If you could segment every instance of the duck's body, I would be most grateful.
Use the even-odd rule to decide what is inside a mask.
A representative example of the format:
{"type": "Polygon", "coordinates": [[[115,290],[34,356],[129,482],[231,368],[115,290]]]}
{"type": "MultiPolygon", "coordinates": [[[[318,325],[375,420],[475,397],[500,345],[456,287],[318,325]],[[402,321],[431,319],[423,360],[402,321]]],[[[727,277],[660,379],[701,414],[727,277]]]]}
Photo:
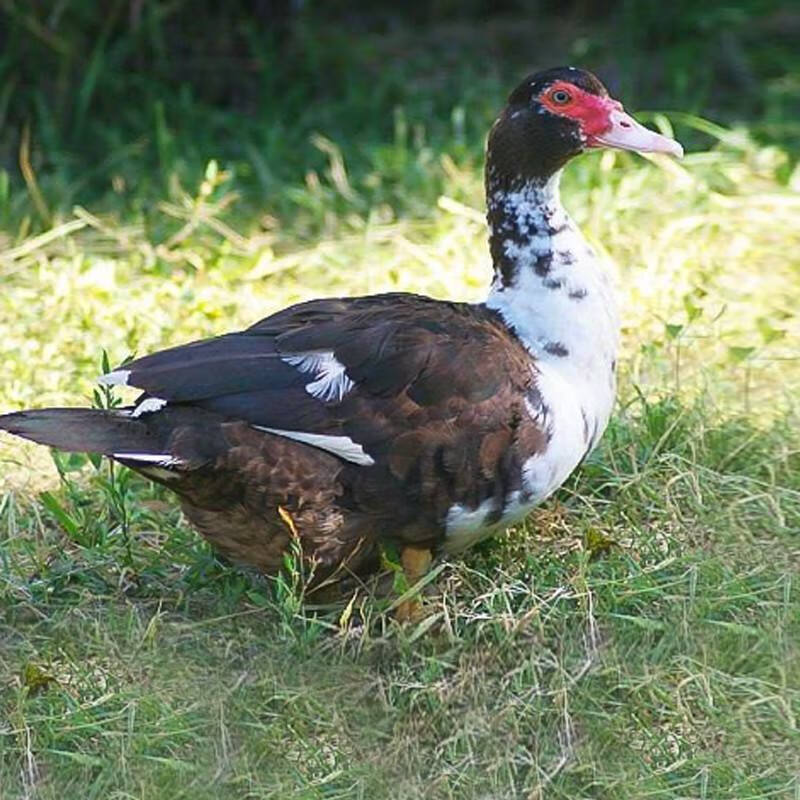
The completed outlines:
{"type": "MultiPolygon", "coordinates": [[[[490,135],[487,159],[488,220],[495,276],[486,302],[472,306],[399,293],[357,298],[317,300],[288,308],[240,332],[163,351],[137,360],[102,378],[106,383],[131,385],[145,391],[133,407],[114,411],[66,409],[20,412],[0,417],[0,428],[62,449],[101,452],[171,488],[179,495],[186,515],[223,554],[271,573],[280,568],[293,535],[319,578],[371,572],[378,566],[380,542],[390,541],[411,552],[459,551],[501,526],[519,519],[557,488],[599,441],[613,407],[618,324],[610,277],[560,205],[557,185],[564,162],[585,147],[614,138],[611,120],[604,129],[595,118],[601,105],[610,119],[623,113],[592,75],[567,68],[531,77],[516,90],[490,135]],[[548,110],[553,103],[561,107],[564,94],[589,98],[573,113],[548,110]]],[[[674,143],[637,127],[641,149],[675,150],[674,143]]]]}

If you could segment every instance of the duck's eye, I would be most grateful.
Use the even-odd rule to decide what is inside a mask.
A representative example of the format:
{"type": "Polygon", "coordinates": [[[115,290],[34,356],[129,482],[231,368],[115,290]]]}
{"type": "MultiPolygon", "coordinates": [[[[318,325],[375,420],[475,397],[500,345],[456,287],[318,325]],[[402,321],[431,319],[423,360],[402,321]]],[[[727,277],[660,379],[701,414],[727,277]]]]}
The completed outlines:
{"type": "Polygon", "coordinates": [[[560,105],[564,105],[570,102],[571,96],[569,92],[563,89],[559,89],[551,92],[551,98],[553,102],[560,105]]]}

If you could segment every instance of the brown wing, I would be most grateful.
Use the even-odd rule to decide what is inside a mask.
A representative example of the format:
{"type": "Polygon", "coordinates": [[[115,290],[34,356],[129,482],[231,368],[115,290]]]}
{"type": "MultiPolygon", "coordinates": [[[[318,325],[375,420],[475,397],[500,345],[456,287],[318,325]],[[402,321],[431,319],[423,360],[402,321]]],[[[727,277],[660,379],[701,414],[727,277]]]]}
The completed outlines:
{"type": "Polygon", "coordinates": [[[370,297],[313,301],[284,310],[242,332],[163,351],[125,365],[128,383],[168,402],[168,406],[193,406],[260,427],[347,440],[363,450],[373,465],[352,464],[344,454],[342,504],[377,515],[388,525],[428,531],[441,523],[453,503],[471,507],[495,497],[498,518],[506,495],[518,487],[523,460],[546,445],[546,435],[525,410],[525,400],[539,406],[530,357],[518,341],[500,324],[494,313],[482,306],[441,302],[410,294],[389,294],[370,297]],[[337,391],[324,391],[332,366],[343,371],[337,391]]]}

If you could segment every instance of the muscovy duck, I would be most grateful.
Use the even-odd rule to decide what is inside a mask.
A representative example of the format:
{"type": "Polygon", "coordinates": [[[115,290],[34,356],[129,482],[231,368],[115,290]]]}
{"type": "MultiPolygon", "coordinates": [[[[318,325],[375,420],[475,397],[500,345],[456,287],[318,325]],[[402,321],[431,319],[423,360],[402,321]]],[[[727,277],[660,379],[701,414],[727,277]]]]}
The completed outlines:
{"type": "Polygon", "coordinates": [[[560,204],[559,181],[564,164],[587,148],[609,147],[682,156],[681,145],[638,124],[591,73],[568,66],[528,76],[512,93],[488,137],[485,178],[494,277],[485,303],[473,304],[442,301],[407,293],[309,301],[287,308],[242,331],[174,347],[133,361],[99,379],[106,384],[124,384],[144,391],[134,406],[116,410],[61,408],[23,411],[0,416],[0,429],[64,450],[101,453],[174,490],[187,517],[221,554],[269,573],[279,570],[294,537],[319,583],[377,570],[382,542],[397,545],[409,580],[422,576],[436,551],[456,552],[521,518],[558,488],[599,441],[613,408],[619,322],[609,275],[560,204]]]}

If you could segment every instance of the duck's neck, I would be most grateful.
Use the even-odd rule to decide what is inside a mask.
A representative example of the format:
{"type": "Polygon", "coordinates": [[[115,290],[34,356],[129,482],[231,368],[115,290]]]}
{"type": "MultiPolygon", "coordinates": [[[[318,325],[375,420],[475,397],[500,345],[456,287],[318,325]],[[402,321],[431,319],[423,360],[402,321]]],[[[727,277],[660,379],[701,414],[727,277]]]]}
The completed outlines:
{"type": "Polygon", "coordinates": [[[486,304],[498,312],[540,364],[549,364],[575,384],[576,388],[598,394],[598,417],[608,416],[613,399],[613,381],[619,326],[613,289],[606,268],[589,246],[562,206],[559,195],[560,171],[548,178],[506,181],[494,175],[490,163],[487,173],[487,197],[490,244],[495,274],[486,304]]]}
{"type": "Polygon", "coordinates": [[[566,234],[577,233],[560,202],[560,171],[548,178],[509,182],[494,178],[490,167],[487,177],[487,217],[490,233],[490,249],[495,272],[491,292],[513,291],[530,271],[542,279],[547,279],[558,264],[553,263],[556,258],[564,255],[566,246],[574,244],[566,234]]]}

